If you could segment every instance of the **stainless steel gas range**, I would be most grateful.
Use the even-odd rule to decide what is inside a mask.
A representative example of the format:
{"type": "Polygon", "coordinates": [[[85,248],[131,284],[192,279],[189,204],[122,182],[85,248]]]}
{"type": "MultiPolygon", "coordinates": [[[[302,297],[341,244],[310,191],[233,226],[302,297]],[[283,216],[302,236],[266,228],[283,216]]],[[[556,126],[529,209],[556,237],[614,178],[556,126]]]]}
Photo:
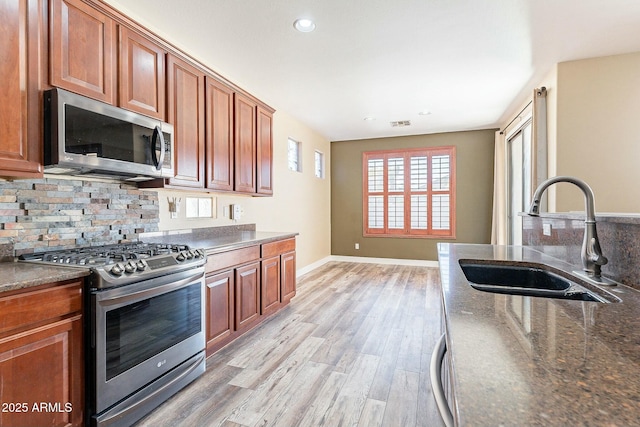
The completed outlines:
{"type": "Polygon", "coordinates": [[[23,261],[90,269],[85,300],[87,371],[87,424],[96,426],[131,425],[203,373],[205,369],[205,321],[204,274],[206,259],[204,251],[174,244],[149,244],[140,242],[48,252],[21,256],[23,261]]]}

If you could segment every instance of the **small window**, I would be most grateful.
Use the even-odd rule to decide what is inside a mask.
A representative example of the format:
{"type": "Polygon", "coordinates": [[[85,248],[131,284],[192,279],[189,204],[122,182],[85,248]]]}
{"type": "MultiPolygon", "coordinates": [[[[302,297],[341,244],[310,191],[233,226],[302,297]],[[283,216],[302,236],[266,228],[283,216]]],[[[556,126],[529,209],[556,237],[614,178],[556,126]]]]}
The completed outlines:
{"type": "Polygon", "coordinates": [[[301,155],[300,142],[289,138],[288,141],[288,166],[290,170],[298,172],[302,172],[301,155]]]}
{"type": "Polygon", "coordinates": [[[314,156],[315,155],[314,161],[315,167],[315,176],[318,178],[323,179],[325,176],[324,154],[316,149],[314,156]]]}

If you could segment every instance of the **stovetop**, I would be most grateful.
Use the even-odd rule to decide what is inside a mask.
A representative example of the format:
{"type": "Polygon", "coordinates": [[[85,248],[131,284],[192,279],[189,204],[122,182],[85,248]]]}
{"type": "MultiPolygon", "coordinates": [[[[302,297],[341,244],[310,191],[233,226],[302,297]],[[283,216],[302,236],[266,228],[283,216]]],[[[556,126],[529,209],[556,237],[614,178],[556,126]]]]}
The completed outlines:
{"type": "Polygon", "coordinates": [[[134,242],[128,243],[60,250],[38,253],[21,255],[19,260],[29,262],[63,266],[88,268],[92,271],[91,286],[100,289],[128,284],[192,268],[200,267],[206,263],[206,256],[204,251],[200,249],[192,249],[188,245],[178,244],[134,242]]]}

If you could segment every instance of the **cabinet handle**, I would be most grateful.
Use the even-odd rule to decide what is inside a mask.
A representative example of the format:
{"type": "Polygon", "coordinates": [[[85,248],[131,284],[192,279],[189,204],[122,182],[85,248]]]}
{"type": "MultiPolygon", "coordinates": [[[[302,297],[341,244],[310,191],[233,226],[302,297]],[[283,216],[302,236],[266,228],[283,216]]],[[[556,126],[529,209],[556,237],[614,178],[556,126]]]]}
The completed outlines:
{"type": "Polygon", "coordinates": [[[448,405],[442,382],[442,365],[447,348],[446,345],[446,335],[442,334],[435,347],[431,356],[430,371],[431,386],[436,403],[440,414],[446,427],[454,427],[454,421],[453,416],[448,405]]]}

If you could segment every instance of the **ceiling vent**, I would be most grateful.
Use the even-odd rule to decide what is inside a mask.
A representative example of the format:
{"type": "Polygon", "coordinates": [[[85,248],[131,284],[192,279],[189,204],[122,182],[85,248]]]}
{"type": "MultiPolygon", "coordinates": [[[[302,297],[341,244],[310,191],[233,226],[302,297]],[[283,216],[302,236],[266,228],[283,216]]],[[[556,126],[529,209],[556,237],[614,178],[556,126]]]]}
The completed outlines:
{"type": "Polygon", "coordinates": [[[410,120],[404,120],[400,121],[394,121],[390,122],[392,127],[403,127],[410,126],[411,124],[410,120]]]}

